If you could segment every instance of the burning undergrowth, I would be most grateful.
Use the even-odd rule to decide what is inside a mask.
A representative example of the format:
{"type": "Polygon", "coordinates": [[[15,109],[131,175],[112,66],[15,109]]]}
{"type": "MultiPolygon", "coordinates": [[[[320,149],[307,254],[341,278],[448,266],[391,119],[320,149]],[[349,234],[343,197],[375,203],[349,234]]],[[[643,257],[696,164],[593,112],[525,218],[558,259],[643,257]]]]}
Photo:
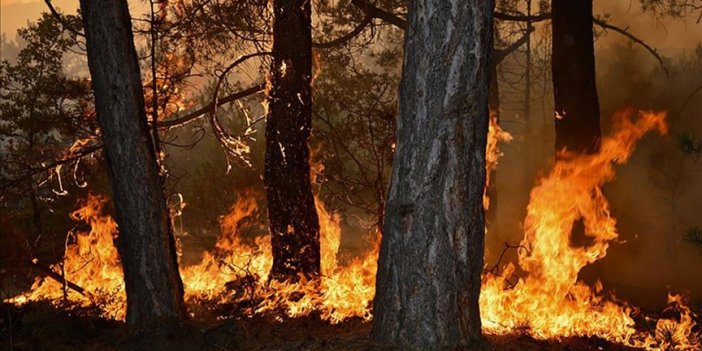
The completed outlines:
{"type": "MultiPolygon", "coordinates": [[[[524,237],[520,245],[518,262],[508,264],[500,274],[485,273],[480,301],[484,332],[491,335],[526,334],[536,339],[561,339],[573,337],[591,337],[643,349],[696,350],[702,348],[696,317],[679,295],[669,295],[669,309],[657,318],[645,317],[634,307],[603,291],[600,284],[588,285],[578,279],[579,272],[586,266],[605,257],[608,248],[620,236],[601,187],[615,178],[615,165],[625,164],[633,152],[637,141],[650,131],[666,133],[665,114],[627,110],[617,114],[612,134],[602,139],[599,153],[584,156],[561,154],[550,173],[541,179],[532,191],[524,226],[524,237]],[[581,223],[589,244],[578,247],[572,243],[574,224],[581,223]]],[[[339,215],[329,211],[317,200],[321,229],[322,276],[314,281],[281,282],[267,279],[272,263],[270,240],[265,235],[246,241],[239,235],[241,222],[257,211],[256,194],[244,192],[220,221],[221,233],[213,249],[203,253],[198,264],[180,268],[187,300],[194,316],[203,312],[195,309],[215,309],[219,318],[265,316],[279,320],[315,316],[334,325],[352,319],[371,321],[379,237],[373,234],[373,249],[342,262],[338,260],[341,235],[339,215]]],[[[113,239],[117,232],[116,223],[104,212],[105,198],[91,195],[71,217],[90,225],[90,231],[70,233],[64,263],[52,268],[84,291],[80,292],[54,279],[38,279],[28,292],[8,301],[17,304],[34,300],[69,301],[84,306],[97,306],[102,316],[112,319],[123,319],[125,300],[121,270],[113,239]]],[[[499,155],[496,141],[509,141],[509,135],[499,129],[496,123],[491,123],[488,151],[488,167],[493,169],[499,155]]]]}

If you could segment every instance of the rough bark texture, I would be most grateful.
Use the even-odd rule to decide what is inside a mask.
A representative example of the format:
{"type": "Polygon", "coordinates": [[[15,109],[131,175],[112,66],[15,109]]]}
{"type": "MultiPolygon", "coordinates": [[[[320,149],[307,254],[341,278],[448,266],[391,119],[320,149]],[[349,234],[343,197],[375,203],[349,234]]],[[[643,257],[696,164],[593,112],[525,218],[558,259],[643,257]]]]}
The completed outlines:
{"type": "Polygon", "coordinates": [[[127,323],[136,324],[159,318],[185,318],[186,312],[183,300],[183,288],[177,265],[174,240],[156,158],[148,130],[141,79],[131,28],[131,22],[127,2],[123,0],[80,0],[87,40],[88,61],[94,90],[97,115],[101,128],[107,164],[112,184],[116,219],[119,229],[117,245],[123,267],[127,299],[127,323]]]}
{"type": "Polygon", "coordinates": [[[378,342],[398,344],[410,349],[423,350],[466,345],[482,337],[479,309],[480,277],[483,266],[484,242],[484,212],[482,200],[485,177],[485,152],[488,124],[488,102],[490,59],[492,48],[492,17],[494,2],[481,0],[412,0],[409,9],[409,29],[406,35],[403,74],[400,90],[400,109],[398,125],[398,138],[378,268],[372,337],[378,342]]]}
{"type": "Polygon", "coordinates": [[[318,275],[320,270],[319,222],[310,181],[308,140],[311,128],[312,106],[311,88],[312,68],[311,9],[310,0],[274,0],[273,51],[266,131],[266,148],[264,180],[267,193],[269,226],[272,237],[273,259],[271,278],[279,280],[296,279],[300,273],[310,277],[318,275]]]}
{"type": "Polygon", "coordinates": [[[588,153],[597,151],[601,134],[599,106],[596,88],[592,10],[592,0],[552,0],[552,29],[553,33],[552,46],[552,72],[556,118],[555,122],[556,136],[556,150],[559,151],[565,148],[571,151],[588,153]]]}

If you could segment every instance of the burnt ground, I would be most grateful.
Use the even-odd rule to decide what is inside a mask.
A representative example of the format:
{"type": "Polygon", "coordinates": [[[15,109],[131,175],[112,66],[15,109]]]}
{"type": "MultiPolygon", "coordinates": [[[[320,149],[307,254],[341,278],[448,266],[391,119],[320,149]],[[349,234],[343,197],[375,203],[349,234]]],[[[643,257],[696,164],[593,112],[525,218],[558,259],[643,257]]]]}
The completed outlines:
{"type": "MultiPolygon", "coordinates": [[[[46,302],[35,302],[21,307],[5,304],[0,305],[0,350],[176,350],[365,350],[394,350],[394,348],[369,341],[370,323],[354,320],[336,325],[331,325],[314,317],[310,317],[279,322],[264,318],[194,320],[186,324],[163,323],[140,329],[130,329],[123,323],[95,317],[96,311],[88,308],[65,306],[59,309],[46,302]]],[[[525,335],[509,335],[505,336],[487,336],[487,341],[481,350],[519,351],[564,350],[582,351],[595,350],[634,350],[598,339],[588,338],[570,338],[558,341],[539,341],[525,335]]]]}

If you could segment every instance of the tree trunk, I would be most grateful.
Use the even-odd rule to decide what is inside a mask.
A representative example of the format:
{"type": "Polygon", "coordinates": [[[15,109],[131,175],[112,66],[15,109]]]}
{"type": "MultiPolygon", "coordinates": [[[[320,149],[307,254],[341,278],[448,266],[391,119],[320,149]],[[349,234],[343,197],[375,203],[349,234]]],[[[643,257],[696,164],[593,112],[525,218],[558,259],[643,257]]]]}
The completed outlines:
{"type": "Polygon", "coordinates": [[[567,149],[574,152],[583,153],[595,152],[599,147],[600,133],[600,120],[599,107],[595,79],[595,70],[594,47],[592,12],[592,0],[552,0],[552,7],[552,72],[556,118],[555,122],[556,136],[556,151],[567,149]]]}
{"type": "Polygon", "coordinates": [[[266,129],[266,149],[264,179],[267,194],[269,227],[272,238],[273,260],[271,278],[281,280],[297,280],[299,273],[311,278],[320,274],[319,222],[311,187],[310,176],[308,140],[311,128],[312,106],[311,88],[312,68],[311,9],[309,0],[273,0],[274,17],[271,77],[268,99],[269,106],[266,129]]]}
{"type": "Polygon", "coordinates": [[[186,312],[183,297],[183,286],[179,275],[173,234],[154,148],[149,135],[139,68],[131,28],[131,22],[127,2],[123,0],[80,0],[87,41],[88,60],[95,97],[96,111],[101,128],[107,164],[112,185],[116,219],[119,229],[117,246],[123,268],[127,298],[127,322],[131,324],[141,323],[158,318],[186,318],[186,312]]]}
{"type": "Polygon", "coordinates": [[[400,106],[397,149],[395,156],[378,268],[372,337],[378,342],[398,344],[417,350],[436,349],[470,344],[482,336],[479,308],[480,278],[483,267],[484,243],[484,212],[482,200],[485,177],[485,153],[488,125],[488,96],[494,1],[456,0],[444,1],[416,0],[409,3],[409,27],[405,41],[405,58],[400,93],[400,106]]]}

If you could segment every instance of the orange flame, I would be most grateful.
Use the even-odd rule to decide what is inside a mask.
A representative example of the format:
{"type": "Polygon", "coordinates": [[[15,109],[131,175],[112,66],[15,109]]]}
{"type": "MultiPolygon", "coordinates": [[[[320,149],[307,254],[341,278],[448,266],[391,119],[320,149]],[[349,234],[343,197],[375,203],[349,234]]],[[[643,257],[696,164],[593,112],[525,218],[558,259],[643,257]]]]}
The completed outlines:
{"type": "MultiPolygon", "coordinates": [[[[609,204],[600,187],[615,178],[615,165],[625,163],[632,153],[637,141],[650,131],[666,132],[665,113],[642,112],[633,121],[634,110],[627,110],[616,115],[613,135],[602,140],[600,152],[592,155],[561,154],[550,173],[531,191],[518,265],[509,264],[502,275],[484,275],[480,304],[484,331],[493,334],[524,332],[541,339],[556,339],[571,336],[593,336],[649,350],[662,349],[684,351],[700,349],[700,335],[694,332],[694,315],[678,295],[669,296],[669,306],[679,312],[679,319],[658,319],[655,330],[648,334],[635,331],[632,315],[635,309],[604,294],[600,283],[590,286],[578,280],[578,274],[582,268],[604,257],[611,241],[618,239],[615,219],[610,215],[609,204]],[[570,240],[576,221],[582,221],[585,234],[591,241],[586,247],[575,247],[570,240]],[[522,277],[511,284],[518,269],[522,277]]],[[[221,233],[212,252],[203,252],[201,263],[181,269],[187,302],[210,301],[253,306],[248,313],[295,317],[318,313],[322,319],[335,323],[354,317],[370,320],[380,235],[375,235],[373,249],[344,263],[338,259],[341,234],[339,215],[328,211],[320,201],[316,201],[321,230],[322,277],[314,281],[306,281],[303,277],[296,283],[268,281],[268,273],[272,264],[269,236],[256,237],[251,244],[239,236],[241,222],[257,211],[256,193],[244,192],[227,214],[220,219],[221,233]]],[[[91,194],[82,208],[72,214],[71,218],[91,225],[91,231],[75,233],[75,241],[66,247],[65,271],[67,279],[86,289],[85,297],[70,290],[66,298],[83,304],[98,304],[103,308],[105,317],[120,319],[124,317],[125,296],[121,269],[113,241],[118,226],[103,210],[106,199],[91,194]]],[[[29,292],[9,301],[16,303],[40,299],[59,301],[63,298],[63,287],[54,280],[38,280],[29,292]]],[[[497,144],[512,138],[491,118],[486,165],[488,171],[493,170],[500,155],[497,144]]],[[[318,172],[322,165],[313,165],[318,172]]]]}
{"type": "MultiPolygon", "coordinates": [[[[69,301],[78,303],[84,306],[95,305],[99,306],[104,317],[115,319],[123,319],[125,315],[126,296],[124,292],[124,282],[121,265],[113,240],[117,232],[117,225],[111,216],[104,214],[104,207],[107,202],[106,197],[89,194],[82,207],[70,214],[71,219],[90,225],[90,231],[69,233],[67,240],[63,269],[65,280],[75,284],[84,289],[84,296],[72,289],[66,289],[66,297],[69,301]]],[[[48,278],[37,278],[30,291],[9,301],[17,303],[47,299],[58,303],[64,299],[64,288],[62,284],[55,280],[48,278]]],[[[49,267],[60,275],[62,271],[60,264],[49,267]]]]}
{"type": "Polygon", "coordinates": [[[578,280],[578,274],[583,267],[604,257],[611,241],[617,239],[616,220],[610,216],[609,204],[602,191],[601,186],[615,177],[614,164],[624,164],[632,153],[636,142],[648,131],[656,130],[663,134],[667,131],[664,113],[640,112],[637,121],[632,121],[633,110],[626,110],[615,116],[614,134],[602,140],[601,150],[595,155],[562,154],[550,173],[532,190],[525,223],[525,234],[519,254],[519,268],[526,274],[514,284],[508,282],[518,268],[510,263],[502,276],[485,275],[480,301],[483,324],[486,332],[501,334],[521,330],[537,338],[559,338],[571,336],[595,336],[616,342],[643,346],[637,339],[631,314],[633,309],[626,304],[603,296],[599,282],[593,288],[578,280]],[[586,247],[574,247],[571,242],[572,226],[579,220],[583,221],[585,233],[592,242],[586,247]]]}
{"type": "Polygon", "coordinates": [[[270,241],[268,236],[256,238],[253,246],[244,243],[237,235],[238,223],[256,210],[255,197],[248,193],[243,196],[221,220],[222,234],[217,242],[215,253],[205,252],[200,264],[182,269],[182,274],[185,285],[186,299],[217,299],[221,302],[240,302],[247,300],[259,301],[253,313],[280,312],[289,317],[297,317],[316,312],[324,319],[336,323],[352,317],[370,318],[370,306],[374,293],[377,247],[362,257],[355,258],[345,265],[339,264],[337,258],[340,241],[340,216],[329,212],[318,200],[316,205],[320,220],[321,235],[320,240],[322,263],[322,275],[318,281],[312,282],[301,279],[296,283],[272,281],[268,281],[268,273],[272,264],[270,241]],[[226,291],[226,283],[241,280],[240,291],[226,291]]]}
{"type": "Polygon", "coordinates": [[[486,173],[485,190],[483,197],[483,204],[486,211],[490,208],[490,200],[486,190],[491,186],[493,172],[497,169],[499,159],[503,154],[497,145],[502,142],[509,142],[513,139],[512,135],[502,129],[498,121],[498,116],[496,112],[490,110],[489,124],[486,147],[486,173]]]}

